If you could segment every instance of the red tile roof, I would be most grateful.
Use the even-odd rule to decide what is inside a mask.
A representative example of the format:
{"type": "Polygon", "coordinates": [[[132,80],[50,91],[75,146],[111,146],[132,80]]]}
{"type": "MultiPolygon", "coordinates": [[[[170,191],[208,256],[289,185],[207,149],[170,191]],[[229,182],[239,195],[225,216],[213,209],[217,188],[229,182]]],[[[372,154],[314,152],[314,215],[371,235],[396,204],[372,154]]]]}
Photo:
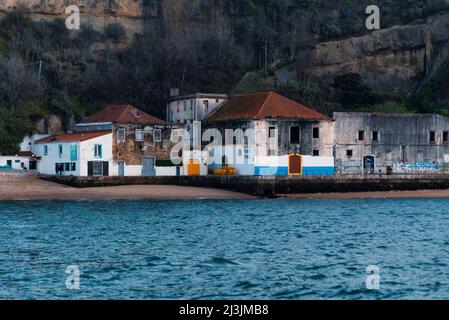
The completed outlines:
{"type": "Polygon", "coordinates": [[[130,105],[111,105],[106,107],[97,113],[83,120],[81,123],[97,123],[110,122],[120,124],[130,124],[153,125],[166,125],[166,122],[158,118],[148,114],[130,105]]]}
{"type": "Polygon", "coordinates": [[[245,94],[235,95],[214,112],[206,118],[206,122],[217,122],[233,120],[282,119],[299,119],[322,120],[330,120],[327,116],[289,99],[274,92],[265,92],[263,93],[245,94]]]}
{"type": "Polygon", "coordinates": [[[88,140],[109,134],[112,134],[112,131],[90,131],[92,132],[87,132],[67,133],[59,134],[52,137],[53,136],[46,137],[38,140],[34,143],[40,143],[63,142],[80,142],[88,140]]]}

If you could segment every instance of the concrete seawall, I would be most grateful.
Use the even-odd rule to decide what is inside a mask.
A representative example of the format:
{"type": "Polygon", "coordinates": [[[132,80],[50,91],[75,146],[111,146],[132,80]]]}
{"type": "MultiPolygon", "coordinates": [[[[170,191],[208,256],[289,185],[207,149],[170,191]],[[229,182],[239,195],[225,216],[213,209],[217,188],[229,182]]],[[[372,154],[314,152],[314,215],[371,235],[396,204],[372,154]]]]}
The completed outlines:
{"type": "Polygon", "coordinates": [[[37,173],[32,171],[24,172],[26,171],[0,171],[0,183],[7,183],[11,182],[20,183],[26,183],[32,180],[36,180],[37,178],[37,173]]]}
{"type": "Polygon", "coordinates": [[[290,177],[234,176],[168,177],[76,177],[54,176],[38,176],[42,179],[81,188],[89,187],[135,185],[174,185],[225,189],[244,193],[252,195],[270,197],[279,194],[303,194],[326,193],[370,192],[379,191],[404,191],[449,189],[449,175],[399,175],[397,176],[328,176],[290,177]]]}

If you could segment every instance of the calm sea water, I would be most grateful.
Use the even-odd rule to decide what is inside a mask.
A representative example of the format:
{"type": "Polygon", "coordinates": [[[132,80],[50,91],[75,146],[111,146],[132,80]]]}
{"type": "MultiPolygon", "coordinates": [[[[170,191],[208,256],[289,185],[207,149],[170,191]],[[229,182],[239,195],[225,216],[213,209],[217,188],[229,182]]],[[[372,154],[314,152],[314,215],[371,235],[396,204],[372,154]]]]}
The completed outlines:
{"type": "Polygon", "coordinates": [[[0,298],[101,299],[404,299],[415,298],[430,299],[449,298],[449,200],[288,200],[222,201],[108,201],[52,202],[44,201],[22,202],[0,202],[0,298]],[[370,264],[380,267],[380,290],[372,291],[365,289],[366,269],[370,264]],[[79,291],[66,289],[66,268],[70,265],[77,265],[81,271],[79,291]]]}

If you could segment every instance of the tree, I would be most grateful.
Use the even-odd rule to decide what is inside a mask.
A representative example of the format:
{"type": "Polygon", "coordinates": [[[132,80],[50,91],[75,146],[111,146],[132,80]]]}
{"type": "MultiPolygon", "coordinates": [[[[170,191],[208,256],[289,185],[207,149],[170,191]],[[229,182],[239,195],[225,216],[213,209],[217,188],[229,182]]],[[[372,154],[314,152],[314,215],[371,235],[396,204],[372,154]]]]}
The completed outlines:
{"type": "Polygon", "coordinates": [[[340,75],[335,77],[332,86],[336,91],[337,101],[345,108],[351,109],[365,107],[373,105],[376,101],[376,100],[369,87],[368,87],[362,83],[362,79],[360,75],[356,73],[347,73],[349,74],[340,75]]]}
{"type": "Polygon", "coordinates": [[[26,103],[38,101],[41,98],[44,91],[44,86],[36,73],[28,71],[26,65],[18,58],[12,58],[12,59],[0,62],[0,103],[5,106],[6,106],[12,111],[19,111],[26,103]]]}
{"type": "Polygon", "coordinates": [[[116,44],[125,42],[127,39],[126,31],[124,27],[119,23],[111,23],[106,26],[104,30],[104,34],[106,39],[110,40],[114,43],[116,44]]]}

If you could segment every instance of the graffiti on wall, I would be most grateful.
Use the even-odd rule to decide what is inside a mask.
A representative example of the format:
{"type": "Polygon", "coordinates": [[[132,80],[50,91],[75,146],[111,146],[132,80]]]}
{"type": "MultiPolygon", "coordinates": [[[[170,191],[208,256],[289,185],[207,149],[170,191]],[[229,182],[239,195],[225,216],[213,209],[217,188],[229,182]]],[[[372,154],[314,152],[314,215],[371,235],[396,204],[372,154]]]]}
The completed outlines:
{"type": "Polygon", "coordinates": [[[440,163],[436,162],[422,162],[404,163],[393,163],[393,172],[400,174],[423,173],[449,173],[449,162],[440,163]]]}

